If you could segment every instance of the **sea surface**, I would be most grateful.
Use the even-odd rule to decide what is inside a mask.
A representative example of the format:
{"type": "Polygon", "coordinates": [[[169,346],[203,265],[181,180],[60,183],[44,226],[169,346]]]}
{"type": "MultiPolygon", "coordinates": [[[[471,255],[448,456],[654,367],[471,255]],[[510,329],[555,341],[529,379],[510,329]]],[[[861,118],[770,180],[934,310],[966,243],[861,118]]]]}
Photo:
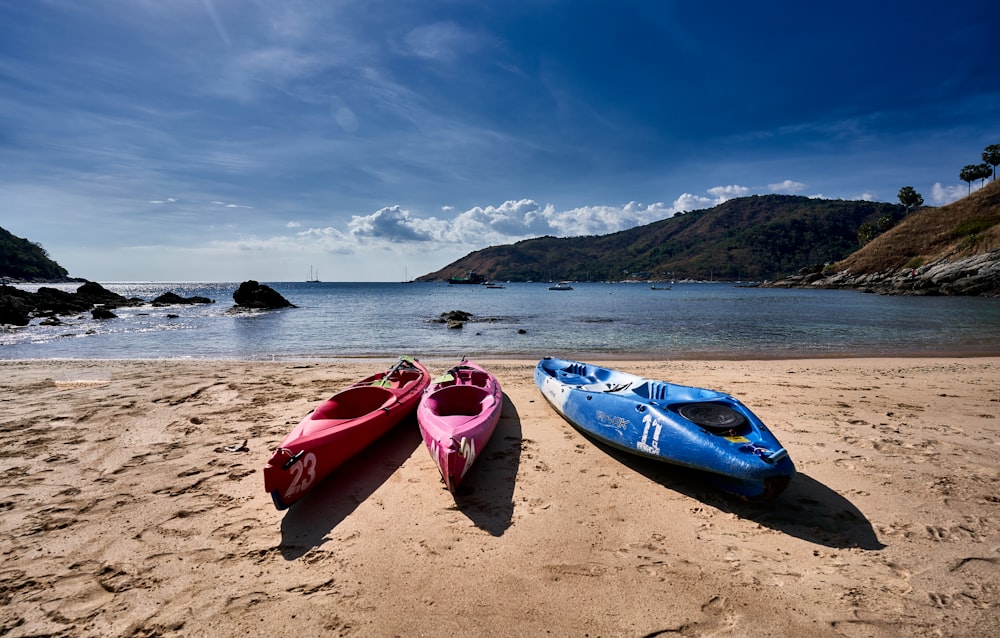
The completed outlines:
{"type": "MultiPolygon", "coordinates": [[[[833,290],[796,290],[743,287],[727,283],[676,283],[668,290],[654,290],[649,283],[573,283],[572,291],[550,291],[547,283],[506,283],[503,288],[437,283],[337,283],[265,282],[298,307],[265,312],[231,313],[237,282],[222,283],[102,283],[108,290],[149,301],[168,290],[183,296],[206,296],[216,301],[209,305],[121,308],[116,319],[92,320],[89,313],[61,318],[64,325],[5,328],[0,331],[0,359],[182,359],[295,360],[366,357],[394,357],[402,353],[425,357],[538,358],[543,356],[671,359],[782,358],[830,356],[1000,355],[1000,299],[956,297],[898,297],[833,290]],[[471,313],[474,317],[459,330],[434,321],[452,309],[471,313]]],[[[78,285],[54,286],[72,292],[78,285]]]]}

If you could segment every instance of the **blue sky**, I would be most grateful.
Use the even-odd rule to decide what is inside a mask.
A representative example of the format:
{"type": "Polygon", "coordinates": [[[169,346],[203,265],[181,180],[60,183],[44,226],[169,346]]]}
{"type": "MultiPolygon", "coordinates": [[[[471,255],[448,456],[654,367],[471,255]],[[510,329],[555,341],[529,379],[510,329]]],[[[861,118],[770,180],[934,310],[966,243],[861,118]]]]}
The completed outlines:
{"type": "Polygon", "coordinates": [[[541,235],[604,234],[752,194],[778,193],[896,202],[899,188],[911,184],[930,205],[949,203],[969,190],[957,177],[964,164],[979,163],[983,147],[1000,142],[1000,20],[994,2],[966,1],[948,3],[876,2],[524,1],[154,0],[0,0],[0,226],[41,245],[73,275],[100,281],[301,280],[313,266],[328,281],[393,281],[434,271],[475,249],[541,235]]]}

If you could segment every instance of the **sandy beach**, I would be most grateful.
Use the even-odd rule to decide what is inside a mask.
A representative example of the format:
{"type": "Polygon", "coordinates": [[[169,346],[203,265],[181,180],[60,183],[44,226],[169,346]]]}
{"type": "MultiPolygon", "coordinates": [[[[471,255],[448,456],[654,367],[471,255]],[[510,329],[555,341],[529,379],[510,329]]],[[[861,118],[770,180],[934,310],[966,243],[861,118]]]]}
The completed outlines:
{"type": "MultiPolygon", "coordinates": [[[[456,496],[446,491],[411,419],[395,429],[286,512],[278,512],[263,489],[262,466],[281,439],[319,400],[391,363],[389,358],[302,362],[40,360],[0,362],[0,601],[0,636],[850,636],[996,636],[1000,628],[1000,357],[736,361],[607,361],[612,367],[663,380],[726,391],[737,396],[770,426],[794,459],[799,472],[781,498],[769,503],[747,503],[705,487],[695,473],[623,456],[590,442],[554,413],[533,385],[534,360],[478,360],[498,375],[505,392],[504,418],[456,496]]],[[[444,371],[454,360],[424,359],[432,373],[444,371]]]]}

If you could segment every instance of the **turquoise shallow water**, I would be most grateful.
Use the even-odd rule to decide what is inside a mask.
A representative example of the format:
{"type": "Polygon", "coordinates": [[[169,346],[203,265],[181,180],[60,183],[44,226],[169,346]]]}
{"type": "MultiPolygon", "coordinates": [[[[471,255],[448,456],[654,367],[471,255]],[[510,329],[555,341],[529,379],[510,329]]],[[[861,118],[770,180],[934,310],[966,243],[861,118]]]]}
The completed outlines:
{"type": "Polygon", "coordinates": [[[88,315],[65,317],[63,326],[8,328],[0,332],[0,359],[75,358],[184,358],[261,360],[383,356],[411,353],[420,356],[521,357],[602,355],[658,358],[766,358],[816,356],[864,356],[970,354],[1000,354],[1000,299],[878,296],[851,291],[744,288],[726,284],[676,284],[669,290],[652,290],[649,284],[574,283],[572,291],[550,291],[545,283],[511,283],[497,289],[482,286],[412,283],[322,283],[268,282],[298,308],[251,314],[227,315],[237,283],[107,283],[103,286],[120,294],[149,300],[166,291],[215,298],[214,305],[117,309],[118,319],[94,321],[88,315]],[[432,320],[449,310],[464,310],[475,316],[462,330],[449,329],[432,320]]]}

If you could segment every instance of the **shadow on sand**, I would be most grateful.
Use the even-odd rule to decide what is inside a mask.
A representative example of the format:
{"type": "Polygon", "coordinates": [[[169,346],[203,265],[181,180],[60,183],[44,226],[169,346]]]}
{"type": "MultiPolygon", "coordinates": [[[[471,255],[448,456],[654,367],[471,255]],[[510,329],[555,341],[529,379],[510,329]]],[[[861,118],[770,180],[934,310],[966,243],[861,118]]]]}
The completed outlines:
{"type": "Polygon", "coordinates": [[[495,536],[501,536],[511,526],[514,506],[513,495],[521,454],[522,432],[519,414],[510,399],[504,395],[501,418],[481,457],[477,459],[459,485],[454,495],[456,508],[469,518],[475,526],[495,536]]]}
{"type": "Polygon", "coordinates": [[[282,520],[280,552],[286,560],[295,560],[323,542],[326,536],[397,471],[422,442],[415,420],[415,415],[411,415],[326,478],[307,495],[289,509],[282,520]]]}
{"type": "Polygon", "coordinates": [[[610,456],[662,486],[681,493],[721,510],[806,541],[829,547],[840,548],[856,547],[868,550],[879,550],[885,547],[879,540],[869,520],[848,499],[802,472],[796,473],[786,490],[774,500],[761,502],[747,501],[725,493],[711,486],[702,472],[632,455],[587,437],[593,443],[610,456]]]}

